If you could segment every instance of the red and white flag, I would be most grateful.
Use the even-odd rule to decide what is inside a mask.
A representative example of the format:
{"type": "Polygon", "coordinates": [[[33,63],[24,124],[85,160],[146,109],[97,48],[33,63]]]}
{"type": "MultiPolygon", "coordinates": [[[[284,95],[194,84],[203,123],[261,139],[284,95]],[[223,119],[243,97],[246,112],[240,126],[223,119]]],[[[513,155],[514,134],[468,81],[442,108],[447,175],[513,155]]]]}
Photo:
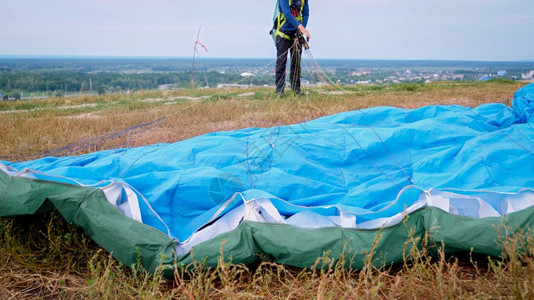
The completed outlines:
{"type": "MultiPolygon", "coordinates": [[[[195,42],[196,45],[199,45],[206,51],[204,52],[208,52],[208,48],[197,38],[195,42]]],[[[198,54],[198,49],[197,52],[198,54]]]]}

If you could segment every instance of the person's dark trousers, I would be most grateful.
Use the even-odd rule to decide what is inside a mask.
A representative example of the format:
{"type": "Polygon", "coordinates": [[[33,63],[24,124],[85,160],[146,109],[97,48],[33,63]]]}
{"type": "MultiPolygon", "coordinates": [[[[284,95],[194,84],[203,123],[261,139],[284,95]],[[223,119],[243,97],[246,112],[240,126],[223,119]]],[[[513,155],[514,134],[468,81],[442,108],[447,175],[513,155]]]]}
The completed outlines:
{"type": "Polygon", "coordinates": [[[294,48],[295,40],[293,39],[289,40],[281,37],[277,35],[276,40],[277,55],[276,70],[276,74],[275,78],[276,82],[276,93],[283,93],[285,84],[286,67],[287,61],[288,51],[290,54],[291,65],[290,74],[291,88],[296,92],[300,92],[301,62],[301,54],[302,50],[300,44],[296,42],[296,46],[294,48]]]}

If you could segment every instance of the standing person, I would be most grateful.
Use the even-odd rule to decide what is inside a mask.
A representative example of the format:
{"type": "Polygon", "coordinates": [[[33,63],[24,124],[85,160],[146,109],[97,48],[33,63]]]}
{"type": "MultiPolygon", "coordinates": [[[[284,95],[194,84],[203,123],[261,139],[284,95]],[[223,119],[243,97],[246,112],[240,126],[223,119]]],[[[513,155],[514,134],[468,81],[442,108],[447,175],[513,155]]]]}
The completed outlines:
{"type": "Polygon", "coordinates": [[[290,69],[290,75],[291,87],[297,94],[301,94],[300,83],[301,69],[300,64],[301,60],[302,46],[298,39],[299,32],[308,42],[310,38],[310,33],[306,28],[309,16],[309,11],[308,0],[279,0],[277,5],[278,13],[275,19],[272,33],[275,37],[276,47],[277,51],[276,74],[275,78],[276,82],[276,94],[283,95],[284,91],[287,59],[288,52],[290,52],[290,58],[291,62],[290,69]]]}

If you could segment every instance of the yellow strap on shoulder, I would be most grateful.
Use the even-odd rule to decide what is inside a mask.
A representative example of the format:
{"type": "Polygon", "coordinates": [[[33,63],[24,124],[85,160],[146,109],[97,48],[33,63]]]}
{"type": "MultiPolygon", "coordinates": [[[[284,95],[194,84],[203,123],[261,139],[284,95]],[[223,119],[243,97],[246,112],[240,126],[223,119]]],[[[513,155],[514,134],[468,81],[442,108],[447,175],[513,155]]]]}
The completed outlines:
{"type": "MultiPolygon", "coordinates": [[[[287,20],[282,12],[280,11],[277,19],[278,21],[276,32],[276,35],[289,40],[293,39],[288,35],[280,31],[280,28],[285,24],[287,20]]],[[[300,9],[300,13],[298,17],[296,17],[297,21],[301,22],[302,24],[303,18],[302,14],[305,4],[305,0],[302,0],[302,1],[300,9]]],[[[289,5],[291,6],[291,0],[287,0],[289,1],[289,5]]]]}

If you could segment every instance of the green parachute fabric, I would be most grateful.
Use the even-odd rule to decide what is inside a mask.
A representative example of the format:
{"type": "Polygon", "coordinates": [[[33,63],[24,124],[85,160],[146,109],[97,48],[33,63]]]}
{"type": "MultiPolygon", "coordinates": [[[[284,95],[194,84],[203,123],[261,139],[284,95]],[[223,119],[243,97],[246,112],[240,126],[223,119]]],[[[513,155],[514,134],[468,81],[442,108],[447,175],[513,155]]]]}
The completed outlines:
{"type": "Polygon", "coordinates": [[[346,112],[298,124],[268,128],[253,128],[208,134],[171,144],[158,144],[135,148],[117,149],[69,157],[50,157],[24,162],[0,161],[0,217],[33,214],[56,208],[68,222],[84,228],[88,235],[126,265],[134,264],[139,254],[145,267],[152,272],[160,264],[173,268],[175,261],[184,265],[203,258],[211,265],[216,265],[224,240],[224,255],[236,263],[251,263],[265,256],[277,262],[302,267],[311,267],[327,250],[334,259],[344,252],[351,256],[352,267],[361,267],[377,236],[378,264],[403,261],[403,245],[411,233],[416,239],[431,230],[434,240],[445,243],[447,251],[471,251],[500,256],[499,236],[534,226],[534,83],[516,91],[511,107],[501,104],[485,104],[474,108],[459,106],[430,106],[414,109],[379,107],[346,112]]]}

